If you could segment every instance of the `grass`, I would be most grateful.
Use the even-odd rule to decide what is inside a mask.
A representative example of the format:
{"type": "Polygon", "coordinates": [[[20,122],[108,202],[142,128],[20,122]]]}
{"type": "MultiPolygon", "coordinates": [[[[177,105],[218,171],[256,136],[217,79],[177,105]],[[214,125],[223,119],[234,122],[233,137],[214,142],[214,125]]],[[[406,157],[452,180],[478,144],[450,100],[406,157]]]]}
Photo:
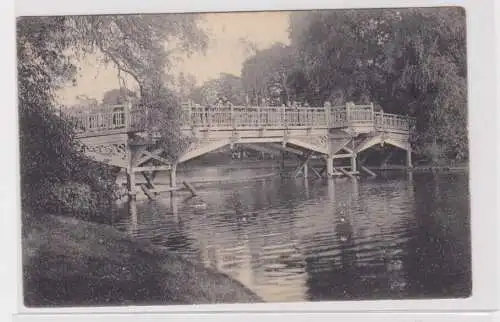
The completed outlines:
{"type": "Polygon", "coordinates": [[[163,249],[144,242],[135,241],[111,227],[53,215],[27,216],[23,228],[23,254],[24,298],[26,307],[134,305],[198,304],[221,303],[242,303],[261,302],[261,299],[241,284],[225,275],[190,262],[163,249]]]}

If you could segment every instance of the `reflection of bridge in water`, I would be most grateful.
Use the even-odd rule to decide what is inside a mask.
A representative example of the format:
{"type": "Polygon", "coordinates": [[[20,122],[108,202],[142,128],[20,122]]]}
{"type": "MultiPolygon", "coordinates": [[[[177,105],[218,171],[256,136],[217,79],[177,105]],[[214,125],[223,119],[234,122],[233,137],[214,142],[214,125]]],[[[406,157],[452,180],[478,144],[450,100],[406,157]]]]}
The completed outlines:
{"type": "Polygon", "coordinates": [[[193,143],[173,162],[169,162],[161,148],[156,148],[144,136],[147,118],[151,119],[147,110],[124,106],[81,109],[69,109],[68,113],[76,122],[77,135],[85,147],[86,153],[98,161],[103,162],[126,169],[129,176],[129,191],[134,195],[136,190],[135,174],[140,173],[146,178],[148,190],[158,191],[153,183],[155,171],[170,171],[171,189],[176,189],[176,168],[179,164],[227,146],[232,147],[242,145],[253,150],[283,157],[285,153],[295,155],[298,160],[293,175],[308,177],[310,173],[317,177],[343,175],[351,176],[358,174],[358,155],[377,145],[388,144],[406,152],[407,166],[411,166],[411,149],[409,137],[415,123],[412,118],[375,111],[372,105],[355,105],[350,103],[340,107],[305,107],[301,108],[232,106],[214,107],[185,106],[182,115],[182,133],[192,139],[193,143]],[[311,165],[311,159],[323,160],[321,168],[316,168],[311,165]],[[336,164],[341,159],[348,160],[347,165],[336,164]]]}
{"type": "MultiPolygon", "coordinates": [[[[294,205],[274,204],[269,210],[260,201],[262,189],[274,199],[281,199],[275,195],[280,185],[295,186],[297,191],[304,189],[305,181],[300,180],[278,179],[268,182],[267,188],[255,183],[243,190],[236,200],[229,190],[221,194],[208,193],[211,205],[224,205],[222,212],[218,206],[199,213],[196,209],[182,209],[183,227],[202,255],[200,260],[206,265],[235,278],[268,301],[300,301],[310,298],[321,298],[321,294],[309,294],[310,285],[326,293],[347,291],[352,296],[358,296],[366,289],[364,284],[378,288],[380,292],[405,292],[406,274],[404,246],[398,245],[406,243],[405,226],[412,221],[411,214],[401,212],[412,199],[411,190],[397,186],[403,183],[386,183],[381,186],[377,181],[329,180],[317,187],[318,195],[314,196],[303,195],[299,198],[289,195],[294,205]],[[237,200],[246,200],[246,204],[239,214],[237,200]],[[372,192],[373,187],[379,187],[379,193],[372,192]],[[310,203],[311,198],[322,202],[310,203]]],[[[155,221],[148,218],[145,222],[155,221]]]]}

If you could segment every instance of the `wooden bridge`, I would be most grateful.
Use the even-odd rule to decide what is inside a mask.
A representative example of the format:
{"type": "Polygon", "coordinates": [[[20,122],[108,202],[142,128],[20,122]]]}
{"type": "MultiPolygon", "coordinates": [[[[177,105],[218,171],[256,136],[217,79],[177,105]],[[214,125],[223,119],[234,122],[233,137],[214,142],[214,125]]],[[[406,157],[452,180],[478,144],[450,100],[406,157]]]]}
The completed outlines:
{"type": "MultiPolygon", "coordinates": [[[[78,137],[85,147],[85,152],[96,160],[126,169],[134,178],[133,173],[142,173],[153,189],[152,178],[145,174],[151,171],[170,170],[172,187],[176,187],[175,176],[177,164],[193,159],[226,146],[243,145],[250,149],[275,155],[282,155],[286,152],[297,156],[298,164],[294,174],[308,176],[308,168],[317,176],[354,175],[358,173],[357,154],[379,144],[388,144],[406,151],[407,166],[411,167],[411,147],[409,141],[409,136],[415,125],[415,119],[404,116],[375,111],[373,105],[357,105],[350,103],[343,106],[303,107],[299,108],[281,107],[227,106],[212,106],[184,105],[181,121],[182,133],[191,138],[193,143],[175,162],[167,162],[163,149],[150,149],[145,145],[130,145],[130,140],[144,133],[148,125],[149,111],[128,105],[73,109],[69,108],[65,113],[74,120],[78,137]],[[320,169],[311,168],[308,161],[314,158],[324,160],[324,166],[320,169]],[[335,159],[348,159],[351,165],[339,167],[333,165],[335,159]]],[[[135,185],[132,181],[132,191],[135,185]]]]}

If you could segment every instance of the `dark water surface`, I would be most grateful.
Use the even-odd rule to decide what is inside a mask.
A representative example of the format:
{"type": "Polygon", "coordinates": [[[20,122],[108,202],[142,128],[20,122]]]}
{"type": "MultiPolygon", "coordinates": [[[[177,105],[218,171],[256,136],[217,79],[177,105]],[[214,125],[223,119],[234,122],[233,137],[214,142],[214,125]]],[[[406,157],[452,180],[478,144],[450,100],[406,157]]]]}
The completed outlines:
{"type": "MultiPolygon", "coordinates": [[[[471,293],[471,267],[468,174],[462,173],[434,174],[417,173],[413,174],[399,173],[382,175],[374,179],[362,179],[356,183],[348,179],[314,180],[276,178],[247,182],[237,182],[200,187],[200,198],[190,198],[186,193],[179,193],[172,199],[168,193],[155,201],[139,202],[137,218],[130,218],[119,225],[141,239],[149,240],[227,274],[238,280],[267,301],[307,301],[330,300],[465,297],[471,293]]],[[[214,167],[197,168],[183,175],[193,181],[210,179],[247,178],[269,173],[271,169],[218,169],[214,167]]]]}

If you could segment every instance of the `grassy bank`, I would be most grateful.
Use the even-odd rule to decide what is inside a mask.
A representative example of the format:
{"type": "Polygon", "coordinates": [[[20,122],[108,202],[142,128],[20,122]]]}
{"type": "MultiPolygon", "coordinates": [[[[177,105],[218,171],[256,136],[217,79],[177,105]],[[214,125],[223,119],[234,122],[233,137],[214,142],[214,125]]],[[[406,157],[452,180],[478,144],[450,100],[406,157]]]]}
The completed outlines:
{"type": "Polygon", "coordinates": [[[161,248],[145,243],[132,240],[112,227],[51,215],[27,216],[23,229],[23,264],[25,305],[29,307],[51,306],[120,305],[198,304],[219,303],[237,303],[260,302],[261,299],[241,284],[227,276],[190,262],[161,248]]]}

